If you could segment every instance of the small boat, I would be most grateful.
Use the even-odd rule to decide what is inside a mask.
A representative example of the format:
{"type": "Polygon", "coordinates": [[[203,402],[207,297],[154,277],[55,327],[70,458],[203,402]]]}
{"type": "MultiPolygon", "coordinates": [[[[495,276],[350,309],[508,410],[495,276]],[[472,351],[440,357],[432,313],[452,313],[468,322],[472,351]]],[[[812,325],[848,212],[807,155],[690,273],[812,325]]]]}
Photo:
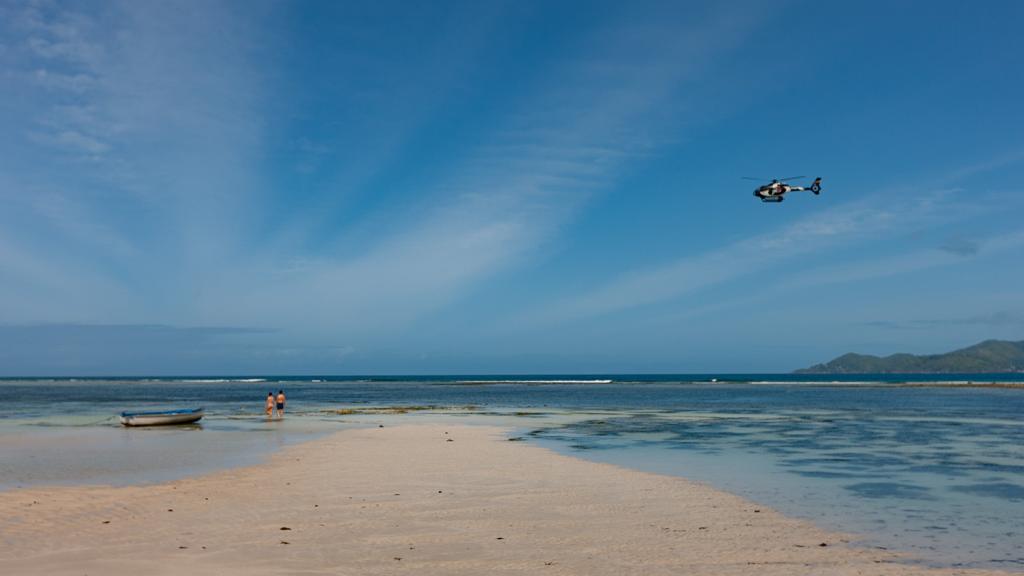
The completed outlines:
{"type": "Polygon", "coordinates": [[[122,412],[120,416],[121,423],[125,426],[145,426],[186,424],[193,423],[199,420],[203,417],[204,411],[203,407],[194,409],[189,409],[162,411],[142,412],[122,412]]]}

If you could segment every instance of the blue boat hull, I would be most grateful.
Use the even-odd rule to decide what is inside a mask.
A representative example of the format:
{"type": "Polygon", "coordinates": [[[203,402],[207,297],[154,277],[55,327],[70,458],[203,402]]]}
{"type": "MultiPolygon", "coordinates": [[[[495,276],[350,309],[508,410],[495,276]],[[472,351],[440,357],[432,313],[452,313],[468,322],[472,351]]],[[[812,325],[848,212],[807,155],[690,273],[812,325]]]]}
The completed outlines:
{"type": "Polygon", "coordinates": [[[124,412],[120,415],[120,421],[125,426],[147,426],[188,424],[196,422],[203,417],[204,413],[202,408],[197,409],[149,412],[138,412],[134,413],[124,412]]]}

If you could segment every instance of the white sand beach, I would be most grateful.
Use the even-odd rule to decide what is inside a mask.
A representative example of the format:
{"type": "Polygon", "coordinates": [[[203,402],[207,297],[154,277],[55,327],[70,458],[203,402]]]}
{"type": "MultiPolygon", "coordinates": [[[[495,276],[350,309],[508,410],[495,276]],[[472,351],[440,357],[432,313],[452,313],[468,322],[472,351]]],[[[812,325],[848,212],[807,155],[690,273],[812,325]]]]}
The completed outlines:
{"type": "Polygon", "coordinates": [[[788,518],[755,503],[694,482],[580,460],[522,442],[510,442],[504,429],[480,426],[406,425],[344,431],[280,451],[266,463],[157,485],[118,487],[46,487],[7,491],[0,497],[0,565],[6,575],[265,574],[365,574],[467,575],[492,574],[611,575],[708,574],[823,575],[998,574],[992,571],[932,569],[904,563],[892,552],[851,546],[852,537],[826,532],[805,521],[788,518]]]}

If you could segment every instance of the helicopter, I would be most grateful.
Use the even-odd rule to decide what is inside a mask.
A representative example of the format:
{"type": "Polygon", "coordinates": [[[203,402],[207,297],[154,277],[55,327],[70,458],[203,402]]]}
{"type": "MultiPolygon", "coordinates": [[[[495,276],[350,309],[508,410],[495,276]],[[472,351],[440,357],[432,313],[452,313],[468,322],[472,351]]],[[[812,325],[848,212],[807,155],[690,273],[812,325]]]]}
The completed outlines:
{"type": "MultiPolygon", "coordinates": [[[[821,188],[821,177],[817,177],[809,187],[798,186],[786,184],[786,181],[804,178],[803,176],[797,176],[780,179],[774,179],[768,184],[760,186],[754,190],[753,195],[759,198],[764,202],[769,202],[778,203],[784,201],[784,194],[795,191],[811,191],[816,195],[820,194],[821,188]]],[[[765,179],[745,177],[743,179],[758,180],[762,181],[765,179]]]]}

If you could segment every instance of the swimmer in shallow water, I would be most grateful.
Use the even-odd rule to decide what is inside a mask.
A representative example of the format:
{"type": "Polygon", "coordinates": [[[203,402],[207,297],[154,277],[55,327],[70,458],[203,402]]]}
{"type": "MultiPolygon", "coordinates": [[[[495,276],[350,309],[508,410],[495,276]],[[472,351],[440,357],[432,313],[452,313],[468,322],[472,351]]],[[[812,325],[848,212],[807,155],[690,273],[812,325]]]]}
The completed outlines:
{"type": "Polygon", "coordinates": [[[272,392],[268,392],[265,407],[265,413],[268,419],[272,417],[275,404],[274,396],[272,392]]]}
{"type": "Polygon", "coordinates": [[[276,399],[276,406],[278,418],[283,418],[284,414],[286,398],[283,390],[279,390],[276,399]]]}

